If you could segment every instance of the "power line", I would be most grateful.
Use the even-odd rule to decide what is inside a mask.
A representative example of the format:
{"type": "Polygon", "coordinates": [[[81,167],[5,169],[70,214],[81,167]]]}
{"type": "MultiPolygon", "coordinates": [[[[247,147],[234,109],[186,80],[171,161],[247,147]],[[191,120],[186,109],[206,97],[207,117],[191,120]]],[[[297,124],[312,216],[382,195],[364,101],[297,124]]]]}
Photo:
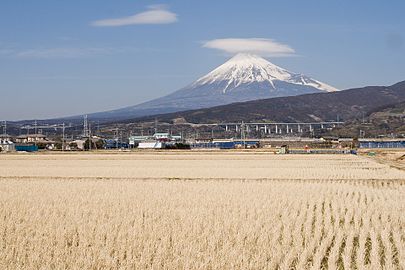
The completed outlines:
{"type": "MultiPolygon", "coordinates": [[[[57,130],[58,129],[62,129],[62,152],[65,148],[65,129],[73,127],[70,123],[69,126],[66,126],[64,122],[62,124],[44,125],[38,125],[37,121],[35,121],[33,126],[31,125],[27,125],[20,127],[20,130],[25,129],[27,130],[27,135],[29,135],[29,131],[30,129],[34,129],[35,131],[38,129],[53,129],[57,130]]],[[[37,136],[36,132],[33,136],[37,136]]],[[[36,141],[33,142],[36,144],[36,141]]]]}

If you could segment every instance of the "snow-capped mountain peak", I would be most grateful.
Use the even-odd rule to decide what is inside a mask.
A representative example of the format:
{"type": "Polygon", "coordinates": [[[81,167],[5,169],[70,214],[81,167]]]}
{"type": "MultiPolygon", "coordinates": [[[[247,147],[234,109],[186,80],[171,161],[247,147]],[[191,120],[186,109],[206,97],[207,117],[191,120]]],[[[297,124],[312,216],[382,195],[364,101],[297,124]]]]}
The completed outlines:
{"type": "Polygon", "coordinates": [[[150,115],[194,109],[206,108],[238,102],[242,102],[261,99],[309,94],[323,92],[332,92],[337,90],[328,85],[301,74],[291,72],[274,64],[259,56],[251,54],[242,53],[236,55],[226,62],[198,80],[183,88],[162,97],[133,106],[109,112],[112,114],[120,114],[124,115],[128,114],[140,116],[150,115]]]}
{"type": "Polygon", "coordinates": [[[335,88],[326,84],[315,80],[304,75],[291,72],[276,65],[259,56],[245,53],[239,53],[226,62],[209,73],[196,81],[192,86],[195,87],[200,85],[221,83],[226,82],[225,86],[222,92],[225,93],[244,84],[268,82],[272,89],[276,89],[275,81],[278,81],[305,86],[310,86],[326,92],[338,91],[335,88]]]}

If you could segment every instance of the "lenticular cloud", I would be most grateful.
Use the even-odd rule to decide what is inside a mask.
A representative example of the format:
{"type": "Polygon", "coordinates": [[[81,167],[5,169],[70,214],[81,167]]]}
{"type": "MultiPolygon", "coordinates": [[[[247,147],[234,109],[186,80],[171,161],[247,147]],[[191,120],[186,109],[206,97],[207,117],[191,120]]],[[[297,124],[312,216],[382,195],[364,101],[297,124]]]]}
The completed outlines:
{"type": "Polygon", "coordinates": [[[246,39],[240,38],[227,38],[225,39],[216,39],[208,41],[204,43],[203,47],[208,48],[220,50],[230,54],[243,53],[252,53],[264,56],[289,56],[294,54],[295,50],[288,45],[277,42],[271,39],[259,38],[250,38],[246,39]]]}

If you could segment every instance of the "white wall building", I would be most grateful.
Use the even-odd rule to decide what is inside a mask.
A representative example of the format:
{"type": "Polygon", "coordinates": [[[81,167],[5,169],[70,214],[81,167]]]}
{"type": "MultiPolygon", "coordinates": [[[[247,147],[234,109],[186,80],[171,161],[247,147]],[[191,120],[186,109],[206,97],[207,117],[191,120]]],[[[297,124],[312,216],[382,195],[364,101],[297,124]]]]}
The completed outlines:
{"type": "Polygon", "coordinates": [[[12,142],[8,140],[4,140],[0,139],[0,152],[11,152],[15,151],[15,144],[12,142]]]}
{"type": "Polygon", "coordinates": [[[140,142],[138,146],[139,149],[160,149],[164,147],[164,144],[161,142],[157,141],[153,141],[151,142],[140,142]]]}

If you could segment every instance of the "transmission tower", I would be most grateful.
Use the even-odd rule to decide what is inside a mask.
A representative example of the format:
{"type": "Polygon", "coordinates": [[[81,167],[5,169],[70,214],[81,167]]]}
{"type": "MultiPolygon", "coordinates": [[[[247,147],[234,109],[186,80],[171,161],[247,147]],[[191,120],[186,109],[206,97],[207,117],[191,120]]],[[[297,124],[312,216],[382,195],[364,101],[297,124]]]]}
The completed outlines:
{"type": "Polygon", "coordinates": [[[83,137],[89,137],[88,121],[88,116],[86,115],[84,115],[83,128],[83,137]]]}
{"type": "Polygon", "coordinates": [[[84,138],[88,138],[89,142],[89,151],[90,151],[92,146],[91,135],[91,131],[88,119],[88,116],[86,115],[84,115],[83,128],[83,136],[84,138]]]}

